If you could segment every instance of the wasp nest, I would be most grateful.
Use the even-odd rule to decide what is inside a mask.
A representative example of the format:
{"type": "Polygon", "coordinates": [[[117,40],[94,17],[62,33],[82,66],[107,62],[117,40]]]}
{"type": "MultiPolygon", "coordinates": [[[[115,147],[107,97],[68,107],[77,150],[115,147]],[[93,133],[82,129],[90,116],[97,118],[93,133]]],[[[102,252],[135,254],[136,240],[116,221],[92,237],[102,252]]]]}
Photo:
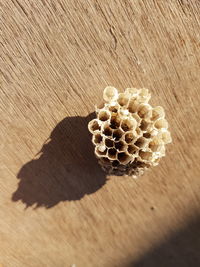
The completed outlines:
{"type": "Polygon", "coordinates": [[[130,175],[134,177],[140,176],[145,170],[151,166],[156,166],[161,158],[165,155],[165,144],[170,143],[171,141],[171,136],[168,130],[168,123],[165,118],[165,114],[164,109],[160,106],[153,107],[148,103],[151,97],[148,89],[127,88],[124,93],[118,93],[116,88],[110,86],[105,88],[103,95],[105,101],[104,108],[96,108],[97,118],[90,121],[88,125],[89,130],[92,134],[92,141],[95,146],[95,154],[102,168],[110,174],[119,175],[130,175]]]}

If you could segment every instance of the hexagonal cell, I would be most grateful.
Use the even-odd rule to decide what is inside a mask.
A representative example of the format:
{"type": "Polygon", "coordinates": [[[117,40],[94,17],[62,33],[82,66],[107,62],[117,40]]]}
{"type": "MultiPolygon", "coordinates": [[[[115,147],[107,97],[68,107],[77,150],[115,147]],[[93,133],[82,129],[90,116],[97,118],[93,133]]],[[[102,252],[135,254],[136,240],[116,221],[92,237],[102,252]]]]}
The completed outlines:
{"type": "Polygon", "coordinates": [[[109,86],[105,88],[103,93],[103,97],[106,102],[116,101],[118,97],[118,90],[115,88],[111,86],[109,86]]]}
{"type": "Polygon", "coordinates": [[[138,114],[140,117],[141,118],[151,117],[152,111],[152,109],[150,105],[146,104],[140,104],[138,108],[138,114]]]}
{"type": "Polygon", "coordinates": [[[135,97],[132,97],[129,102],[128,108],[129,112],[133,113],[136,112],[138,107],[139,103],[135,97]]]}
{"type": "Polygon", "coordinates": [[[104,149],[103,146],[98,146],[96,147],[95,148],[95,153],[98,157],[102,157],[106,155],[107,151],[107,150],[106,146],[104,149]]]}
{"type": "Polygon", "coordinates": [[[155,107],[152,109],[152,115],[151,120],[153,121],[157,120],[157,119],[165,116],[165,113],[163,107],[159,106],[155,107]]]}
{"type": "Polygon", "coordinates": [[[131,158],[127,153],[123,152],[117,154],[119,155],[117,156],[120,163],[124,165],[128,163],[129,161],[130,163],[131,158]]]}
{"type": "Polygon", "coordinates": [[[110,117],[110,112],[105,110],[100,110],[98,115],[98,119],[102,121],[107,121],[110,117]]]}
{"type": "Polygon", "coordinates": [[[135,146],[136,146],[140,148],[142,148],[147,144],[147,140],[143,137],[140,137],[140,139],[139,137],[135,143],[134,142],[135,146]]]}
{"type": "Polygon", "coordinates": [[[141,159],[146,160],[150,160],[152,157],[152,152],[149,152],[139,151],[139,157],[140,155],[141,159]]]}
{"type": "Polygon", "coordinates": [[[126,143],[125,142],[121,140],[121,141],[115,143],[115,148],[119,151],[125,151],[127,147],[126,143]]]}
{"type": "Polygon", "coordinates": [[[114,131],[110,128],[109,124],[106,123],[104,126],[103,134],[106,136],[112,136],[113,132],[114,131]]]}
{"type": "Polygon", "coordinates": [[[144,88],[143,87],[140,91],[139,96],[140,94],[140,101],[145,102],[147,103],[150,99],[151,98],[151,94],[150,94],[148,89],[144,88]]]}
{"type": "Polygon", "coordinates": [[[162,133],[162,139],[165,144],[171,143],[172,141],[171,135],[169,131],[166,131],[162,133]]]}
{"type": "Polygon", "coordinates": [[[160,149],[161,149],[163,144],[162,140],[156,137],[149,143],[149,149],[150,147],[151,151],[156,152],[156,151],[160,151],[160,149]]]}
{"type": "Polygon", "coordinates": [[[115,159],[116,159],[117,155],[117,150],[115,148],[111,148],[109,149],[108,150],[108,158],[112,160],[115,159]]]}
{"type": "Polygon", "coordinates": [[[156,121],[154,125],[157,129],[162,129],[163,128],[167,129],[168,127],[168,121],[167,123],[166,119],[160,119],[156,121]]]}
{"type": "Polygon", "coordinates": [[[121,124],[121,128],[125,131],[135,130],[135,129],[137,125],[137,123],[135,119],[126,119],[122,121],[121,124]]]}
{"type": "Polygon", "coordinates": [[[105,141],[105,143],[106,147],[110,148],[114,146],[114,141],[110,139],[106,138],[105,141]]]}
{"type": "Polygon", "coordinates": [[[117,113],[119,109],[119,105],[118,104],[114,104],[116,105],[113,105],[109,107],[109,111],[113,113],[117,113]]]}
{"type": "Polygon", "coordinates": [[[120,93],[118,98],[118,102],[120,106],[126,106],[128,104],[129,100],[129,94],[124,93],[120,93]]]}
{"type": "Polygon", "coordinates": [[[131,144],[129,145],[128,146],[128,150],[127,150],[129,154],[133,155],[134,154],[138,151],[138,147],[134,146],[136,145],[131,144]]]}
{"type": "Polygon", "coordinates": [[[140,126],[139,126],[142,131],[146,131],[149,127],[150,126],[149,122],[148,122],[143,119],[141,122],[140,126]]]}
{"type": "Polygon", "coordinates": [[[88,127],[89,131],[92,133],[96,132],[94,131],[98,131],[102,128],[101,127],[99,123],[98,119],[93,119],[93,120],[89,122],[88,127]]]}
{"type": "Polygon", "coordinates": [[[115,140],[116,141],[120,140],[120,139],[123,135],[124,132],[122,130],[118,129],[117,129],[113,131],[113,137],[115,140]]]}
{"type": "Polygon", "coordinates": [[[100,144],[101,143],[103,138],[102,137],[100,133],[96,133],[95,135],[94,133],[92,140],[95,145],[98,144],[100,144]]]}
{"type": "Polygon", "coordinates": [[[128,144],[132,142],[136,139],[136,137],[131,130],[130,132],[126,132],[125,137],[126,144],[127,142],[128,144]]]}
{"type": "Polygon", "coordinates": [[[120,116],[119,118],[118,114],[112,114],[110,123],[110,127],[113,129],[115,129],[119,128],[121,121],[120,116]]]}

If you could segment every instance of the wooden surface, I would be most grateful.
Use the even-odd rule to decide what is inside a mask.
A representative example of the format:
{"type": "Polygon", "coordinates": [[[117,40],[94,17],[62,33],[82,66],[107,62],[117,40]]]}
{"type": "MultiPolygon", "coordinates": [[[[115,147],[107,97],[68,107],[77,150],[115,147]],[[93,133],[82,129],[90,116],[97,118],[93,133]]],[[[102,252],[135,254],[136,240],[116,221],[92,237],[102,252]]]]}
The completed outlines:
{"type": "Polygon", "coordinates": [[[74,264],[78,267],[85,266],[105,267],[122,266],[168,266],[200,266],[200,221],[199,217],[200,211],[200,121],[199,117],[200,87],[200,2],[196,0],[123,0],[119,1],[43,0],[0,0],[0,101],[1,119],[0,134],[1,142],[0,171],[0,264],[4,267],[66,267],[74,264]],[[159,165],[137,180],[129,178],[107,177],[99,168],[94,157],[87,126],[88,121],[93,116],[94,104],[102,103],[102,91],[106,85],[113,85],[121,90],[127,87],[148,87],[152,93],[152,104],[161,105],[165,108],[174,143],[168,146],[167,155],[159,165]]]}

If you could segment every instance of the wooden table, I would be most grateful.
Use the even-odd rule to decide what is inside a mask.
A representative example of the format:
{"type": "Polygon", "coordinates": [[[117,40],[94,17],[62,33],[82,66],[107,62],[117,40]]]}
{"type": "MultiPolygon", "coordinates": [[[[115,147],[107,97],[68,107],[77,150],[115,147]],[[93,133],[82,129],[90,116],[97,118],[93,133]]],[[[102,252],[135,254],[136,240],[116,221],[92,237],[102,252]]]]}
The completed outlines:
{"type": "Polygon", "coordinates": [[[0,99],[1,121],[0,134],[1,140],[0,175],[0,264],[4,267],[65,267],[69,266],[84,267],[142,266],[163,267],[200,266],[200,121],[199,117],[200,93],[200,2],[196,0],[123,0],[119,1],[83,0],[1,0],[0,5],[0,99]],[[102,102],[102,92],[106,85],[112,85],[122,90],[127,87],[146,87],[152,91],[152,104],[161,105],[165,108],[174,143],[167,147],[167,154],[158,167],[153,168],[140,179],[113,177],[107,177],[97,164],[86,125],[93,115],[94,105],[102,102]]]}

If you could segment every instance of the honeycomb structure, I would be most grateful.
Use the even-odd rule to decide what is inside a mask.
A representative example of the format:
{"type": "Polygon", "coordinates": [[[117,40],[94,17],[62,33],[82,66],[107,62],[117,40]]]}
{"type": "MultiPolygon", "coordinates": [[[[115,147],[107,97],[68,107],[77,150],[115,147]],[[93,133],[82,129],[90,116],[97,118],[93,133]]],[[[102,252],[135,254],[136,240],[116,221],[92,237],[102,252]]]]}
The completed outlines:
{"type": "Polygon", "coordinates": [[[119,93],[116,88],[109,86],[104,89],[103,96],[105,103],[102,108],[96,108],[97,118],[90,121],[88,125],[88,129],[92,134],[92,141],[95,147],[95,154],[101,166],[107,173],[121,176],[125,175],[129,175],[135,178],[143,174],[145,170],[152,166],[156,166],[161,158],[165,156],[165,145],[171,142],[171,136],[168,130],[168,123],[165,118],[165,114],[164,109],[160,106],[153,107],[148,103],[151,97],[148,89],[144,88],[140,89],[132,88],[127,88],[123,93],[119,93]]]}

